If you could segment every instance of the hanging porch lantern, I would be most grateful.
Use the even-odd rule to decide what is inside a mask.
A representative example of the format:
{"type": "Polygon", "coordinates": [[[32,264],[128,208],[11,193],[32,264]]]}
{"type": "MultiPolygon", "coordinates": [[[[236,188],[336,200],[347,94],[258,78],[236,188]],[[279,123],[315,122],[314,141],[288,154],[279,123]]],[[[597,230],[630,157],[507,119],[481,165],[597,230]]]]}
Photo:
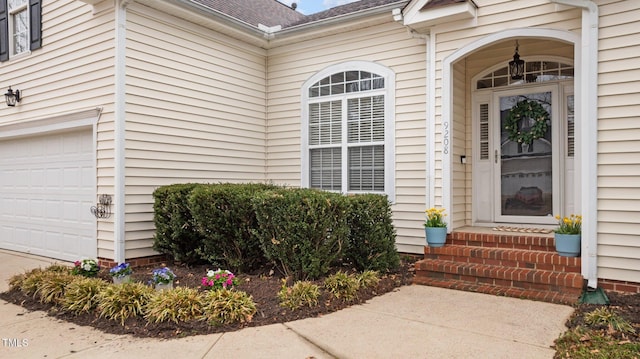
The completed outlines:
{"type": "Polygon", "coordinates": [[[509,62],[509,69],[511,76],[511,80],[520,80],[524,78],[524,69],[525,61],[520,59],[519,52],[518,54],[519,46],[518,41],[516,41],[516,46],[514,55],[513,60],[509,62]]]}

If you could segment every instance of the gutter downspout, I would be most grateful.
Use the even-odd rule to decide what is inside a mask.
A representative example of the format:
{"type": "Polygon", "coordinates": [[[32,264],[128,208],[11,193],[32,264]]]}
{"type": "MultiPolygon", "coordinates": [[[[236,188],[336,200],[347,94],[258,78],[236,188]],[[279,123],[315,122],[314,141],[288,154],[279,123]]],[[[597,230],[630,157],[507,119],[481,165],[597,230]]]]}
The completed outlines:
{"type": "Polygon", "coordinates": [[[126,8],[131,0],[116,0],[115,28],[115,65],[114,134],[114,237],[114,262],[121,263],[125,262],[125,151],[125,107],[126,53],[126,8]]]}
{"type": "Polygon", "coordinates": [[[587,257],[583,259],[582,275],[587,278],[587,288],[594,291],[597,287],[597,225],[598,221],[597,212],[597,113],[598,105],[597,86],[590,81],[597,82],[598,74],[598,39],[599,15],[598,6],[591,0],[550,0],[554,3],[575,7],[582,9],[581,50],[580,64],[581,62],[580,81],[576,85],[580,95],[576,102],[578,106],[576,115],[587,121],[576,122],[580,133],[581,173],[582,180],[580,194],[582,200],[581,209],[583,217],[582,226],[582,235],[586,240],[582,240],[582,254],[586,253],[587,257]]]}

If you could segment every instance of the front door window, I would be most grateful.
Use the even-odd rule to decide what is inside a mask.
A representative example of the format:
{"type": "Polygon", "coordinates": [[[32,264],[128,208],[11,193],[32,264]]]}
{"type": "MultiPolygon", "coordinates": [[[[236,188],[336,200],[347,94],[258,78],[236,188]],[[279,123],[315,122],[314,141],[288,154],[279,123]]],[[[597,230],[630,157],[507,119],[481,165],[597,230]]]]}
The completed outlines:
{"type": "Polygon", "coordinates": [[[554,156],[552,138],[552,109],[553,97],[551,91],[529,93],[517,94],[499,97],[499,137],[499,142],[497,150],[499,154],[498,171],[499,192],[498,205],[499,217],[505,218],[511,216],[538,217],[553,216],[554,176],[553,166],[554,156]]]}

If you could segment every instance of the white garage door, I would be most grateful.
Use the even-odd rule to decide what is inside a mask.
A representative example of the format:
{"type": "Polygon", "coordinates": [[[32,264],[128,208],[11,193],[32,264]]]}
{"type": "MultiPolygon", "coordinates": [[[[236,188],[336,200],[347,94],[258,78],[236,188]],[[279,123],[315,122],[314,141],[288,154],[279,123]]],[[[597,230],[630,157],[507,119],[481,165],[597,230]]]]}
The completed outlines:
{"type": "Polygon", "coordinates": [[[96,220],[90,212],[95,196],[95,175],[93,153],[93,139],[91,130],[84,130],[36,136],[23,137],[0,141],[0,248],[42,255],[63,260],[74,260],[89,257],[96,258],[96,220]]]}

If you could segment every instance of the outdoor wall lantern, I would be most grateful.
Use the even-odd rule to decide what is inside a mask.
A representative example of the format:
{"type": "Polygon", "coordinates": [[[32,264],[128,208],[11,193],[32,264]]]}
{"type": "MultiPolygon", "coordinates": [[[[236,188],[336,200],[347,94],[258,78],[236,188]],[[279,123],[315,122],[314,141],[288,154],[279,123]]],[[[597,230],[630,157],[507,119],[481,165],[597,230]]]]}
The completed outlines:
{"type": "Polygon", "coordinates": [[[518,52],[519,46],[518,41],[516,41],[516,46],[514,55],[513,60],[509,62],[509,68],[511,75],[512,80],[519,80],[523,79],[525,61],[521,60],[518,52]]]}
{"type": "Polygon", "coordinates": [[[16,104],[16,102],[20,102],[20,90],[16,89],[14,93],[10,86],[8,90],[5,94],[6,102],[7,106],[14,107],[16,104]]]}

